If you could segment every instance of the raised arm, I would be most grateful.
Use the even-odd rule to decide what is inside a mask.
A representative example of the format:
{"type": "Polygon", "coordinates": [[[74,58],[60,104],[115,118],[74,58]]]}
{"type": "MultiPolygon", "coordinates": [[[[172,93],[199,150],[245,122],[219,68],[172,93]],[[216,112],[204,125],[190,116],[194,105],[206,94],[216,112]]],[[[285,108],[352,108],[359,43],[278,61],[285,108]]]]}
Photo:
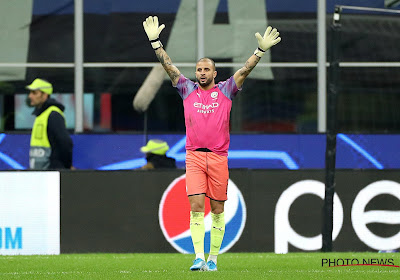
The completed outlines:
{"type": "Polygon", "coordinates": [[[158,16],[150,16],[143,22],[143,26],[148,37],[155,52],[158,59],[169,76],[171,80],[173,85],[176,86],[179,80],[180,74],[181,74],[178,68],[172,64],[172,62],[170,58],[164,49],[162,44],[159,39],[159,35],[166,26],[163,24],[159,26],[158,16]]]}
{"type": "Polygon", "coordinates": [[[246,61],[245,65],[236,72],[233,77],[238,88],[241,88],[246,78],[254,68],[260,60],[261,58],[268,49],[277,44],[282,40],[279,36],[279,32],[274,28],[273,30],[271,26],[268,26],[263,36],[262,37],[258,31],[255,35],[258,41],[258,48],[255,50],[253,55],[246,61]]]}
{"type": "Polygon", "coordinates": [[[164,47],[161,47],[157,49],[156,48],[155,52],[158,59],[169,76],[171,80],[173,85],[176,86],[179,80],[179,78],[181,74],[178,68],[174,65],[172,63],[171,59],[163,48],[164,47]]]}

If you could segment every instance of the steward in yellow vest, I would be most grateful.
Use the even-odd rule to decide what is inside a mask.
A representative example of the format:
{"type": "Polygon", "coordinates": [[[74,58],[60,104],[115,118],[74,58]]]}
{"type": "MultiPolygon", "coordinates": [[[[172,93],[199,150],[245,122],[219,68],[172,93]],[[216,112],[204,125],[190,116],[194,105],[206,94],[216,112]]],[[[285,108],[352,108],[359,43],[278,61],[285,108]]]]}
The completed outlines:
{"type": "Polygon", "coordinates": [[[168,157],[166,154],[169,149],[168,143],[162,140],[156,139],[152,139],[147,142],[146,146],[141,147],[140,151],[146,154],[147,164],[141,167],[141,169],[149,169],[170,168],[176,168],[176,162],[175,158],[168,157]]]}
{"type": "Polygon", "coordinates": [[[42,79],[35,79],[32,84],[25,87],[30,90],[28,98],[31,106],[36,107],[32,114],[36,116],[31,135],[29,159],[30,169],[41,170],[47,170],[70,169],[72,165],[72,151],[73,145],[72,140],[67,130],[63,112],[65,108],[63,105],[54,99],[49,97],[52,93],[53,89],[50,83],[42,79]]]}

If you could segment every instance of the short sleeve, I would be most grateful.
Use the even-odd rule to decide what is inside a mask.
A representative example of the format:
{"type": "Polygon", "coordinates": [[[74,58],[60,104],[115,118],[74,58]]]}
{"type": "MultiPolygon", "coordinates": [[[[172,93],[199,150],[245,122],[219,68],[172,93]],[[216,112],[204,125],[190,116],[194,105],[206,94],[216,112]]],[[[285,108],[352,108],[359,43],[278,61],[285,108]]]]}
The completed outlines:
{"type": "Polygon", "coordinates": [[[189,95],[192,92],[197,88],[197,84],[192,81],[184,76],[185,75],[181,74],[177,84],[175,87],[182,99],[185,100],[189,95]]]}
{"type": "Polygon", "coordinates": [[[225,81],[218,83],[218,87],[225,96],[231,100],[234,98],[241,89],[238,88],[234,80],[233,76],[230,77],[230,78],[225,81]]]}

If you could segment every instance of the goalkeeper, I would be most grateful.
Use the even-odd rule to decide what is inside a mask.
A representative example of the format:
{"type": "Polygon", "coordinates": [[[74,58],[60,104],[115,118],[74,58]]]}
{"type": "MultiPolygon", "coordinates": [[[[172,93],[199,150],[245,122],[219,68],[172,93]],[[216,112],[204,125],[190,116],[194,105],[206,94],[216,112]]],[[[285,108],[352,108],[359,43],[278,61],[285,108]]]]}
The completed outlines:
{"type": "Polygon", "coordinates": [[[268,27],[262,37],[259,33],[255,34],[258,43],[258,47],[242,67],[235,74],[225,81],[215,84],[217,73],[214,61],[209,58],[202,58],[196,62],[195,73],[197,84],[184,76],[172,62],[164,49],[159,36],[165,25],[159,25],[157,16],[149,16],[142,24],[158,59],[171,79],[173,85],[177,90],[183,101],[186,132],[186,186],[191,210],[190,215],[190,228],[192,240],[196,256],[190,270],[217,271],[217,258],[225,232],[224,203],[227,199],[227,189],[229,176],[227,158],[230,139],[229,128],[230,113],[233,99],[241,89],[244,81],[268,49],[280,42],[279,32],[274,28],[268,27]],[[211,229],[210,253],[206,263],[204,253],[204,243],[205,229],[204,224],[205,196],[210,198],[212,224],[211,229]]]}

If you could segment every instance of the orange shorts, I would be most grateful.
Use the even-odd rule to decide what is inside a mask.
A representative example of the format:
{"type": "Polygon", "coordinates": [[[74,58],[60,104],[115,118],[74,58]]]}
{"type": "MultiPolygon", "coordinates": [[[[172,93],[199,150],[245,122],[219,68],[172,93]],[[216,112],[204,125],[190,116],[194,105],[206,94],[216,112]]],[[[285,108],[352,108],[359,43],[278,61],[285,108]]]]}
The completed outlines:
{"type": "Polygon", "coordinates": [[[186,188],[188,196],[200,194],[204,194],[211,199],[218,201],[227,201],[227,189],[229,177],[228,164],[228,160],[226,156],[218,155],[212,152],[191,151],[187,149],[186,154],[186,188]]]}

